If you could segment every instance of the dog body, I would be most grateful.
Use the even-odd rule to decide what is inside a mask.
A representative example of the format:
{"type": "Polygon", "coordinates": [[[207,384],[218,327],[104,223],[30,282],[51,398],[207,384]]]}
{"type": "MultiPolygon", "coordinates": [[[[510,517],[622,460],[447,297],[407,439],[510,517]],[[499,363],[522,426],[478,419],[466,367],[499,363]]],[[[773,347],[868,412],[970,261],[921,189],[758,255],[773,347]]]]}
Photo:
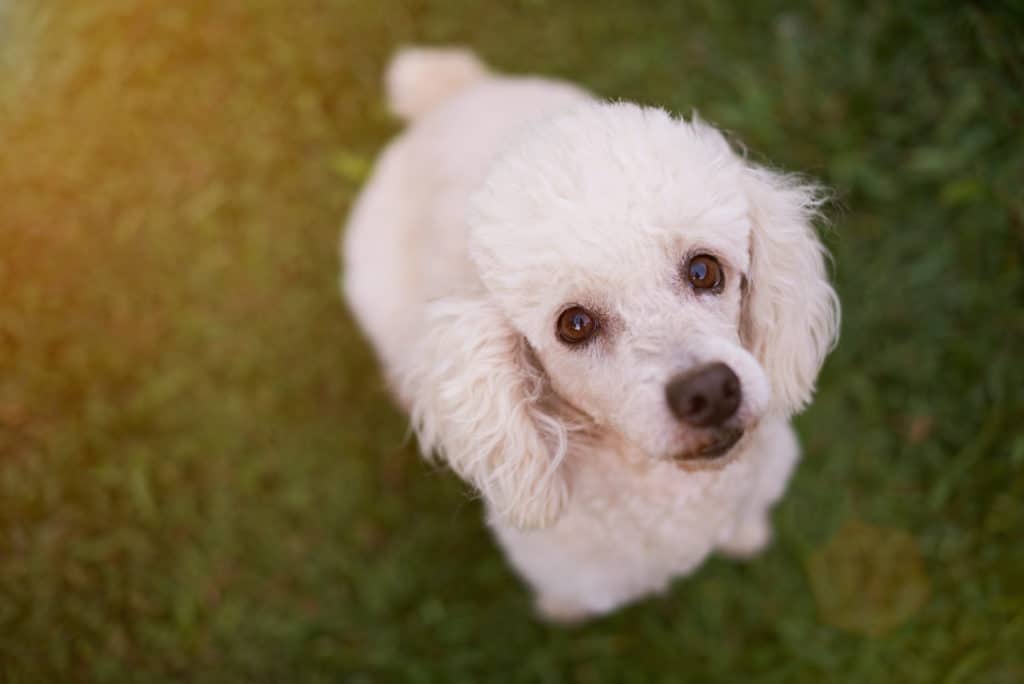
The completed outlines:
{"type": "Polygon", "coordinates": [[[789,417],[809,401],[817,373],[837,333],[838,303],[825,275],[824,252],[811,224],[817,202],[813,187],[743,161],[716,130],[701,122],[676,120],[660,110],[599,102],[575,86],[548,79],[497,77],[465,51],[409,50],[399,54],[387,76],[391,106],[412,124],[386,149],[350,217],[343,241],[343,289],[352,310],[373,343],[398,400],[410,413],[425,453],[436,453],[483,496],[489,523],[512,563],[533,588],[544,616],[566,621],[608,612],[691,571],[715,549],[748,556],[770,540],[769,508],[781,495],[799,454],[789,417]]]}

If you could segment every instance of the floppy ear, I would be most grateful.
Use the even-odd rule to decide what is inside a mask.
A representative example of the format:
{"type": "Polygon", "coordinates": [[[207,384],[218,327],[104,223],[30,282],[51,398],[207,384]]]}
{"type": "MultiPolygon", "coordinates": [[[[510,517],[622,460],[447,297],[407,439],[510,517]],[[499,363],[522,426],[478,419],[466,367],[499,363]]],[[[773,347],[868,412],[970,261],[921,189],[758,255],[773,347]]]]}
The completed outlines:
{"type": "Polygon", "coordinates": [[[827,354],[836,343],[841,307],[826,273],[826,251],[812,225],[821,201],[819,190],[792,177],[779,174],[753,165],[746,169],[744,178],[752,222],[750,275],[745,295],[741,330],[744,343],[764,367],[770,380],[775,409],[789,416],[805,407],[812,397],[816,378],[827,354]]]}
{"type": "Polygon", "coordinates": [[[545,380],[542,372],[530,362],[526,340],[512,328],[498,308],[482,298],[447,297],[428,306],[426,332],[411,355],[411,362],[399,373],[400,393],[410,404],[413,424],[425,455],[436,452],[452,469],[480,492],[493,512],[513,526],[524,528],[548,527],[558,519],[568,501],[568,488],[562,466],[568,443],[566,425],[541,407],[545,380]]]}

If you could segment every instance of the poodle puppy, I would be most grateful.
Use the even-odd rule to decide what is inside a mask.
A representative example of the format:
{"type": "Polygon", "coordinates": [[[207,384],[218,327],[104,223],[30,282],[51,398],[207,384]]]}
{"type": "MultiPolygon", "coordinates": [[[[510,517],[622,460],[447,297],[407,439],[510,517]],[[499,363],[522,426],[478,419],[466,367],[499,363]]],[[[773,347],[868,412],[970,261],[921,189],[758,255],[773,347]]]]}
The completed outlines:
{"type": "Polygon", "coordinates": [[[741,557],[759,552],[771,538],[769,510],[781,495],[799,454],[789,420],[811,400],[817,374],[838,333],[839,303],[827,276],[825,251],[812,224],[821,198],[815,186],[746,161],[716,129],[693,116],[688,122],[658,109],[600,101],[574,85],[542,78],[499,76],[463,49],[419,48],[400,51],[385,77],[390,107],[410,125],[382,154],[344,231],[342,288],[353,313],[370,339],[398,401],[408,411],[424,453],[442,459],[484,499],[489,524],[511,563],[534,591],[540,615],[564,623],[602,614],[667,586],[672,579],[691,572],[714,550],[741,557]]]}

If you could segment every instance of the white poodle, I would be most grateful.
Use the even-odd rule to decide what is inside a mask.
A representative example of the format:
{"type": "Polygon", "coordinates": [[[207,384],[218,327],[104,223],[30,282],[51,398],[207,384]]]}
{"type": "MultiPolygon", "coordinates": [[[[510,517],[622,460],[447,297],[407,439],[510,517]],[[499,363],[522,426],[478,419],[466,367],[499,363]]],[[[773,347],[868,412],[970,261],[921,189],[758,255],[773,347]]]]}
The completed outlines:
{"type": "Polygon", "coordinates": [[[715,549],[742,557],[761,550],[770,538],[769,508],[781,495],[799,454],[789,418],[809,402],[822,361],[835,341],[840,307],[826,274],[826,253],[812,225],[820,198],[813,186],[745,161],[717,130],[694,117],[688,122],[656,109],[600,101],[571,84],[540,78],[513,78],[492,73],[468,52],[452,49],[407,49],[398,54],[386,76],[390,105],[411,126],[384,151],[350,218],[344,238],[343,288],[349,304],[374,345],[399,402],[409,411],[424,452],[435,453],[481,494],[491,526],[512,564],[534,589],[542,616],[567,622],[610,611],[691,572],[715,549]]]}

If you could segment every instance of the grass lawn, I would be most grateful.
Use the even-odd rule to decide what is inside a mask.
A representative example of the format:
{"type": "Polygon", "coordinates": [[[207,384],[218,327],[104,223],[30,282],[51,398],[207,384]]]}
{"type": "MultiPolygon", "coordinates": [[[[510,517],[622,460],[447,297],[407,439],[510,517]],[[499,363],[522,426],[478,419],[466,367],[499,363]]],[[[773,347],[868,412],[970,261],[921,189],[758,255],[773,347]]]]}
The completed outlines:
{"type": "Polygon", "coordinates": [[[35,0],[0,3],[0,682],[88,681],[333,682],[1022,682],[1024,669],[1024,4],[897,2],[438,0],[35,0]],[[529,597],[504,563],[481,522],[480,507],[450,473],[423,465],[337,292],[337,231],[375,155],[397,127],[383,109],[379,74],[394,46],[411,41],[469,43],[500,69],[568,76],[605,95],[691,111],[735,133],[758,159],[807,172],[834,188],[833,225],[825,231],[844,308],[842,340],[823,372],[817,403],[797,420],[807,456],[776,515],[777,539],[767,554],[747,565],[716,558],[667,594],[576,630],[550,628],[533,620],[529,597]]]}

